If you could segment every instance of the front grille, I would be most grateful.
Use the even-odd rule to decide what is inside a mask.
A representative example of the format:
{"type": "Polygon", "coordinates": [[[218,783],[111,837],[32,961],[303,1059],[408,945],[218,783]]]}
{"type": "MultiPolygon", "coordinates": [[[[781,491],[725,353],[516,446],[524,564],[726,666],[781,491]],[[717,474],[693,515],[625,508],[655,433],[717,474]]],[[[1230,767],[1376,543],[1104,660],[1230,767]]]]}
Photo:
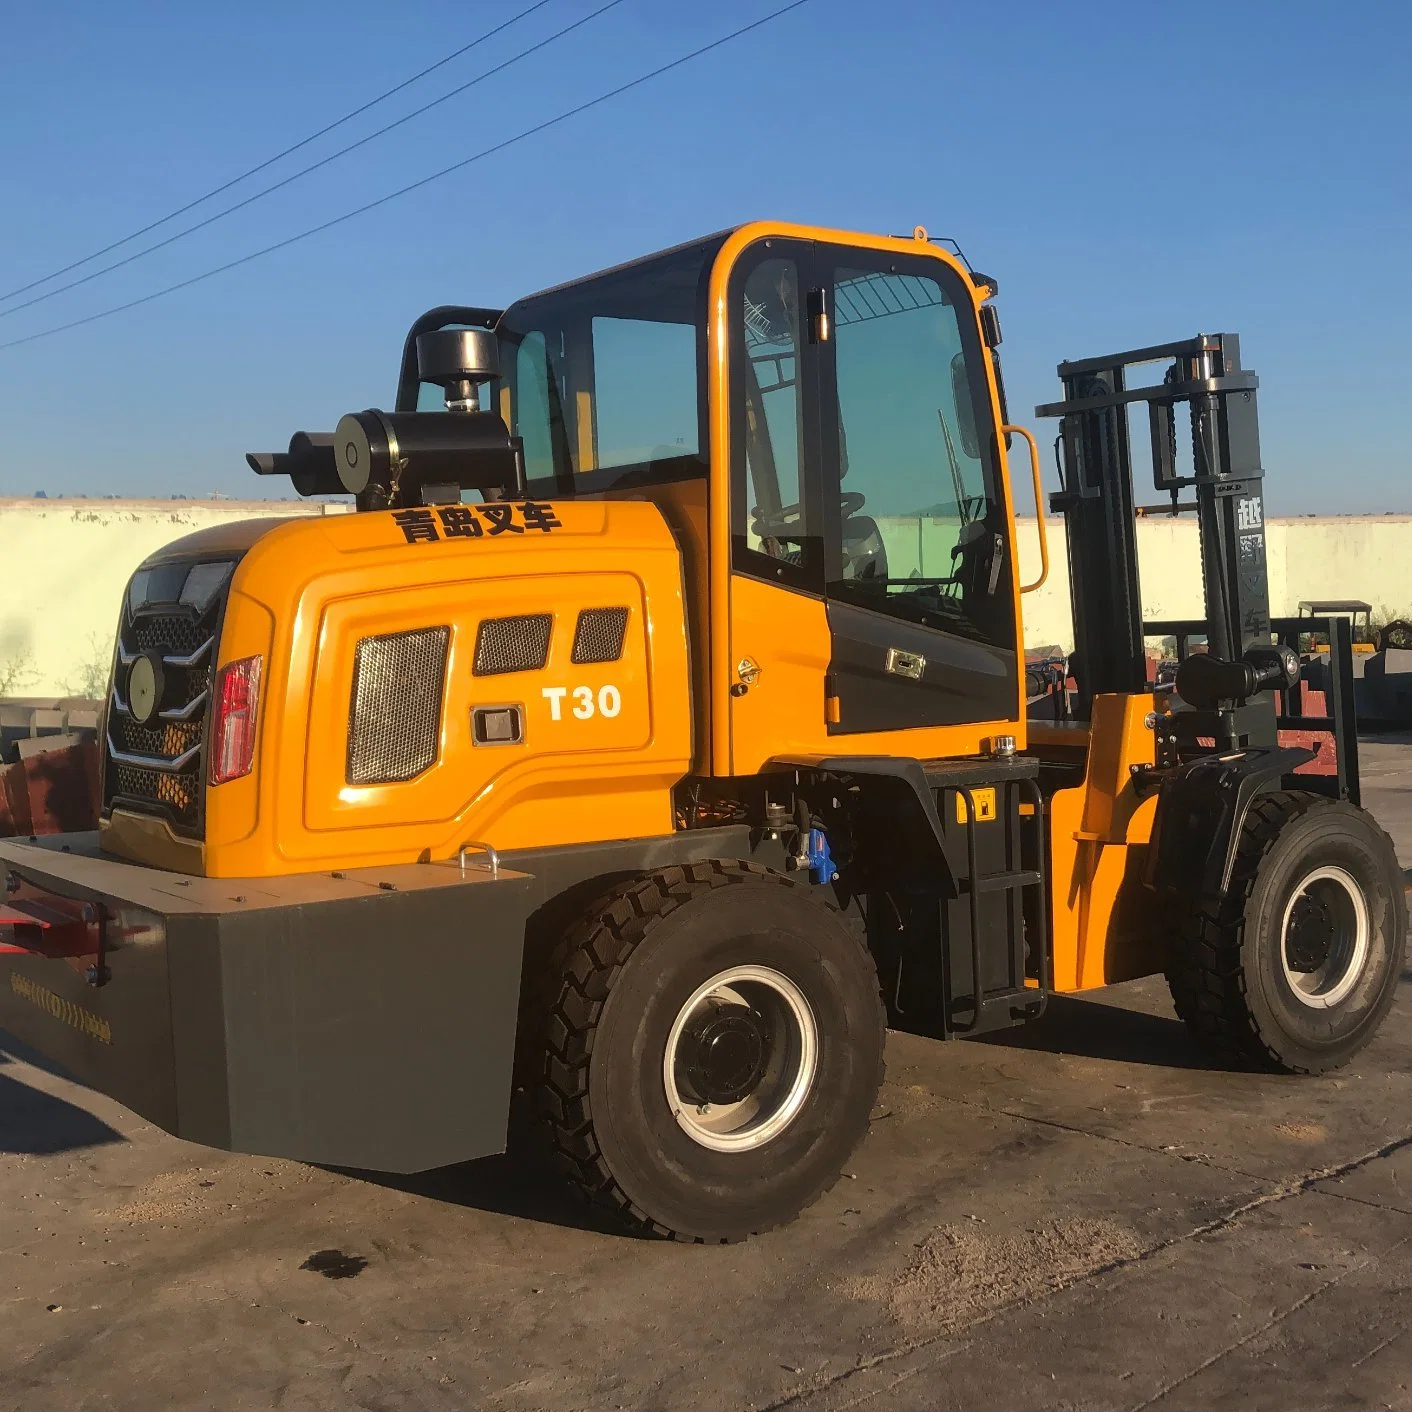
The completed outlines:
{"type": "Polygon", "coordinates": [[[351,696],[346,781],[357,786],[411,780],[434,764],[439,754],[442,703],[450,627],[439,627],[365,638],[357,644],[351,696]]]}
{"type": "Polygon", "coordinates": [[[116,774],[116,793],[126,800],[134,800],[161,805],[172,813],[177,821],[188,824],[195,820],[200,803],[200,772],[187,772],[172,774],[130,765],[118,765],[114,767],[116,774]]]}
{"type": "Polygon", "coordinates": [[[474,658],[473,674],[479,676],[494,675],[542,669],[547,662],[553,617],[548,613],[483,620],[479,625],[474,658]]]}
{"type": "MultiPolygon", "coordinates": [[[[207,723],[220,625],[226,596],[223,590],[201,611],[173,603],[132,606],[125,601],[108,710],[103,781],[105,815],[115,807],[162,817],[178,834],[200,838],[204,825],[204,766],[207,723]],[[161,659],[162,693],[146,723],[132,718],[128,681],[133,660],[149,654],[161,659]],[[177,770],[171,764],[190,755],[177,770]],[[191,657],[198,659],[190,666],[179,665],[191,657]]],[[[178,592],[185,570],[179,567],[167,575],[178,592]]]]}
{"type": "Polygon", "coordinates": [[[139,616],[132,624],[133,644],[141,651],[160,650],[166,655],[185,657],[195,652],[210,635],[209,630],[203,627],[200,621],[188,614],[174,615],[139,616]]]}
{"type": "Polygon", "coordinates": [[[629,610],[624,607],[582,610],[577,620],[571,659],[574,665],[617,662],[622,655],[629,610]]]}
{"type": "Polygon", "coordinates": [[[128,718],[122,718],[113,730],[114,742],[124,753],[132,753],[167,759],[177,758],[201,742],[201,727],[198,722],[160,723],[155,726],[142,726],[128,718]]]}

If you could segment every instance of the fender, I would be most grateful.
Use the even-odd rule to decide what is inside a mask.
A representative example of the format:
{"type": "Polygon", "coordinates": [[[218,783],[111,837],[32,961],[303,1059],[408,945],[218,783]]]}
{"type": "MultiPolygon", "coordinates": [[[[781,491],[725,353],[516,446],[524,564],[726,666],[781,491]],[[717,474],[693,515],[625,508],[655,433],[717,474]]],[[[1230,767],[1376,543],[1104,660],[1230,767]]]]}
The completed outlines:
{"type": "Polygon", "coordinates": [[[1244,818],[1256,796],[1280,788],[1286,776],[1315,756],[1315,751],[1298,747],[1252,748],[1229,754],[1204,756],[1161,775],[1154,831],[1148,853],[1146,882],[1159,891],[1189,889],[1193,879],[1199,879],[1202,895],[1219,896],[1228,888],[1244,818]]]}
{"type": "Polygon", "coordinates": [[[921,763],[913,758],[875,755],[861,756],[800,756],[774,757],[767,763],[767,771],[797,770],[835,776],[870,778],[893,799],[900,821],[906,819],[906,831],[918,840],[928,857],[945,865],[946,853],[943,828],[933,792],[921,763]]]}

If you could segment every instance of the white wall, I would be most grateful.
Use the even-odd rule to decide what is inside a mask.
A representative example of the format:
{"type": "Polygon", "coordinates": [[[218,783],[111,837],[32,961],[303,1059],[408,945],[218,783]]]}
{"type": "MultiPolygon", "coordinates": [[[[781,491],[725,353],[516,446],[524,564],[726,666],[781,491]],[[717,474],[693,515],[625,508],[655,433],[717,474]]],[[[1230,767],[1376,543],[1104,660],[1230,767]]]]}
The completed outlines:
{"type": "Polygon", "coordinates": [[[0,695],[59,696],[101,693],[108,674],[120,598],[130,574],[147,555],[172,540],[214,524],[251,518],[323,513],[321,502],[143,501],[0,499],[0,695]]]}
{"type": "MultiPolygon", "coordinates": [[[[88,694],[94,682],[106,679],[118,606],[125,583],[136,565],[157,547],[194,530],[233,519],[325,513],[321,502],[137,501],[0,499],[0,695],[88,694]]],[[[1272,609],[1276,615],[1293,615],[1301,598],[1355,598],[1412,618],[1412,516],[1277,519],[1267,522],[1272,609]]],[[[1195,521],[1185,517],[1140,519],[1138,535],[1145,617],[1151,619],[1201,616],[1201,586],[1195,521]]],[[[1049,521],[1051,570],[1048,584],[1023,599],[1027,644],[1072,646],[1063,522],[1049,521]]],[[[891,551],[915,544],[931,572],[930,545],[954,541],[954,530],[938,522],[889,522],[882,526],[891,551]]],[[[1033,579],[1039,570],[1035,521],[1020,523],[1022,580],[1033,579]]],[[[348,507],[334,503],[326,508],[341,513],[348,507]]]]}
{"type": "MultiPolygon", "coordinates": [[[[1309,517],[1267,520],[1267,556],[1272,616],[1295,616],[1300,600],[1355,599],[1370,603],[1375,611],[1412,619],[1412,515],[1309,517]]],[[[1138,520],[1138,552],[1144,617],[1149,620],[1203,617],[1198,535],[1195,518],[1148,517],[1138,520]]],[[[1062,521],[1048,520],[1050,575],[1045,587],[1023,598],[1027,645],[1072,645],[1066,542],[1062,521]]],[[[1035,521],[1022,519],[1019,528],[1022,582],[1038,576],[1039,556],[1035,521]]]]}

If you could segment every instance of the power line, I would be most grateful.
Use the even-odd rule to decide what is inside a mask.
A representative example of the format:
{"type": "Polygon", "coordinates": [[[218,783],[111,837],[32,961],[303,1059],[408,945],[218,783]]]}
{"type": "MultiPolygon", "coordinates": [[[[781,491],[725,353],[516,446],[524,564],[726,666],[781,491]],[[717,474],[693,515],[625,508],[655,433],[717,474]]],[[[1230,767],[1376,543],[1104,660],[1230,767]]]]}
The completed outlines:
{"type": "Polygon", "coordinates": [[[624,0],[608,0],[597,9],[415,110],[257,192],[165,238],[85,275],[0,311],[0,320],[99,278],[199,231],[279,190],[409,122],[528,57],[621,4],[624,0]]]}
{"type": "Polygon", "coordinates": [[[313,133],[211,190],[143,227],[76,261],[0,296],[1,303],[61,276],[130,242],[180,216],[310,144],[448,64],[547,5],[552,0],[537,1],[453,52],[313,133]]]}
{"type": "Polygon", "coordinates": [[[42,339],[118,314],[176,292],[280,250],[360,216],[598,106],[741,37],[807,4],[810,0],[793,0],[768,14],[682,56],[451,165],[359,207],[254,252],[131,301],[40,332],[0,344],[1,351],[42,339]]]}

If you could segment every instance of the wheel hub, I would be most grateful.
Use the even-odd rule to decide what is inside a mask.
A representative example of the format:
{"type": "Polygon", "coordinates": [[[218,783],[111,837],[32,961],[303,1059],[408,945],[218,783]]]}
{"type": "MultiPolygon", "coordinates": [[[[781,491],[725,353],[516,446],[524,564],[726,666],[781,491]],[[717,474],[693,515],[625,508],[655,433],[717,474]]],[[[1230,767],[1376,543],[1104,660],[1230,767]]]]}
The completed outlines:
{"type": "Polygon", "coordinates": [[[1286,944],[1286,952],[1291,971],[1302,974],[1312,974],[1327,962],[1336,940],[1336,927],[1328,906],[1307,894],[1302,894],[1297,900],[1291,914],[1286,944]]]}
{"type": "Polygon", "coordinates": [[[678,1124],[696,1144],[721,1152],[754,1150],[771,1141],[792,1124],[813,1088],[819,1065],[819,1027],[802,989],[784,973],[763,965],[737,965],[710,977],[685,999],[668,1034],[663,1057],[663,1083],[668,1106],[678,1124]]]}
{"type": "Polygon", "coordinates": [[[727,1003],[708,1003],[693,1017],[683,1034],[678,1059],[691,1092],[707,1104],[726,1104],[740,1101],[755,1089],[764,1074],[772,1049],[770,1026],[764,1016],[747,1005],[727,1003]]]}
{"type": "Polygon", "coordinates": [[[1332,1009],[1351,995],[1364,974],[1371,952],[1371,922],[1368,904],[1358,880],[1343,867],[1328,865],[1314,869],[1293,889],[1282,920],[1280,961],[1287,986],[1296,1001],[1313,1009],[1332,1009]]]}

